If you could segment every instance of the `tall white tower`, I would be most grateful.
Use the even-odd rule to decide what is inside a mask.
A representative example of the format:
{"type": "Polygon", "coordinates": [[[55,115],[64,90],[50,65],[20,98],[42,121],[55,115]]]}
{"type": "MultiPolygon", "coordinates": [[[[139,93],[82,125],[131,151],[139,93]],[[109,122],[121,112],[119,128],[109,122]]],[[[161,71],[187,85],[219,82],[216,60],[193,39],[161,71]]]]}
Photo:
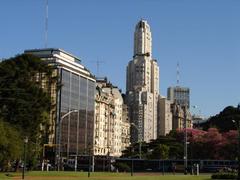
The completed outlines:
{"type": "Polygon", "coordinates": [[[133,59],[128,63],[127,70],[126,91],[127,97],[127,101],[129,108],[129,114],[131,122],[133,125],[131,129],[131,142],[144,141],[148,142],[152,139],[157,139],[157,104],[159,92],[159,68],[155,59],[152,59],[152,40],[150,28],[146,20],[142,20],[137,23],[135,28],[134,39],[134,52],[133,59]]]}
{"type": "Polygon", "coordinates": [[[134,38],[134,54],[135,56],[138,55],[148,54],[151,58],[152,46],[152,41],[150,27],[147,23],[146,21],[142,20],[136,25],[135,29],[134,38]]]}

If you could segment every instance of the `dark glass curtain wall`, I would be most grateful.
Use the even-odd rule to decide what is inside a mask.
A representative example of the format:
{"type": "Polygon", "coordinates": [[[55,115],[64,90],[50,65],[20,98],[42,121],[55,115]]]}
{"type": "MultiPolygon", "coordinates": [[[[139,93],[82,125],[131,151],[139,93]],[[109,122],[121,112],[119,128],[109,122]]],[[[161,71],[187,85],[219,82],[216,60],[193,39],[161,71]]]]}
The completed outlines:
{"type": "Polygon", "coordinates": [[[61,100],[60,105],[61,103],[61,107],[60,119],[66,114],[73,110],[78,112],[73,112],[68,115],[61,120],[61,152],[66,154],[66,156],[73,155],[79,155],[88,153],[88,148],[92,148],[93,141],[94,121],[94,102],[95,82],[89,80],[83,77],[62,69],[62,75],[61,79],[62,83],[61,92],[61,100]]]}

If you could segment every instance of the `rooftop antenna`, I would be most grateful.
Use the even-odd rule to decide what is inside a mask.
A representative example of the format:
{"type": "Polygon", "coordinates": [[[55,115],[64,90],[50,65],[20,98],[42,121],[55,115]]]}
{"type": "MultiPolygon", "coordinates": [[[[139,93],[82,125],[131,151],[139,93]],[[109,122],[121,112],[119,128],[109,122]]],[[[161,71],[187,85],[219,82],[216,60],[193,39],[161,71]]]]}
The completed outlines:
{"type": "Polygon", "coordinates": [[[103,64],[105,62],[103,61],[95,60],[97,61],[91,61],[96,64],[97,72],[96,76],[99,77],[99,74],[100,64],[103,64]]]}
{"type": "Polygon", "coordinates": [[[179,86],[180,76],[180,69],[179,62],[177,62],[177,86],[179,86]]]}
{"type": "Polygon", "coordinates": [[[45,14],[46,12],[45,21],[45,48],[47,48],[48,36],[48,0],[46,0],[46,10],[45,14]]]}

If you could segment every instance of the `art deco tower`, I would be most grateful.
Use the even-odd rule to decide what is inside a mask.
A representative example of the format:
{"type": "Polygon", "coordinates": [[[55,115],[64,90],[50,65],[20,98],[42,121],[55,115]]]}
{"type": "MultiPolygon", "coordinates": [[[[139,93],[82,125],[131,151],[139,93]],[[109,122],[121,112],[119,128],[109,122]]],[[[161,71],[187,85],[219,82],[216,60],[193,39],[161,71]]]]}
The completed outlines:
{"type": "Polygon", "coordinates": [[[126,91],[127,97],[127,101],[129,108],[129,114],[132,125],[131,132],[131,142],[144,141],[149,142],[150,139],[157,139],[157,104],[159,92],[159,68],[155,59],[152,59],[152,40],[150,28],[146,20],[142,20],[137,23],[135,30],[134,37],[134,52],[133,59],[128,63],[127,70],[126,91]]]}

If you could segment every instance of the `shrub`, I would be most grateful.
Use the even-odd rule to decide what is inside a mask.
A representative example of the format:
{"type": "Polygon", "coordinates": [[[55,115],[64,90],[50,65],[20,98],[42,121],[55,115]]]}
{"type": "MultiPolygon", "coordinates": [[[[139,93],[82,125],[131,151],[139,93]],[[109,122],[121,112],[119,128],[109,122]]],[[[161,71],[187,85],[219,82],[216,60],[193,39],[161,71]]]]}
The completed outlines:
{"type": "Polygon", "coordinates": [[[217,173],[215,174],[214,174],[210,177],[213,179],[237,179],[237,174],[233,173],[217,173]]]}
{"type": "Polygon", "coordinates": [[[119,172],[130,172],[131,168],[125,163],[118,163],[115,165],[119,172]]]}

